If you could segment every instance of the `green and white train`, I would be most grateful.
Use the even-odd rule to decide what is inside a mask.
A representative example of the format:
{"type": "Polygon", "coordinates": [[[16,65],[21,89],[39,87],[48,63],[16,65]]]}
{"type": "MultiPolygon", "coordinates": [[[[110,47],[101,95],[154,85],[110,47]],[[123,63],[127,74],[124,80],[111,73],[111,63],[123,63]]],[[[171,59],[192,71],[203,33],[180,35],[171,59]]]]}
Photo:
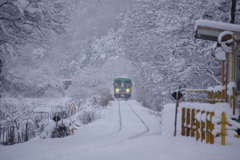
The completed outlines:
{"type": "Polygon", "coordinates": [[[129,99],[131,97],[132,87],[132,80],[127,78],[117,78],[115,79],[114,80],[114,84],[113,82],[114,89],[113,87],[114,91],[114,97],[117,98],[122,98],[129,99]]]}

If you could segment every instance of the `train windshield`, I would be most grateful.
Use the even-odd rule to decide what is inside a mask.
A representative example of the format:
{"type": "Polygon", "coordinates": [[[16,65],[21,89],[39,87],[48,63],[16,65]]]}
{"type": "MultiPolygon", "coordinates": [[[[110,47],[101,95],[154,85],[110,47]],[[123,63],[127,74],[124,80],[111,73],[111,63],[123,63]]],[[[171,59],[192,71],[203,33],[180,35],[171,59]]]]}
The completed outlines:
{"type": "Polygon", "coordinates": [[[126,81],[126,87],[131,87],[132,85],[131,81],[126,81]]]}
{"type": "Polygon", "coordinates": [[[119,80],[115,80],[114,82],[114,86],[117,87],[125,88],[126,87],[131,87],[132,85],[131,81],[119,80]]]}
{"type": "Polygon", "coordinates": [[[114,81],[115,88],[116,87],[120,87],[120,81],[114,81]]]}

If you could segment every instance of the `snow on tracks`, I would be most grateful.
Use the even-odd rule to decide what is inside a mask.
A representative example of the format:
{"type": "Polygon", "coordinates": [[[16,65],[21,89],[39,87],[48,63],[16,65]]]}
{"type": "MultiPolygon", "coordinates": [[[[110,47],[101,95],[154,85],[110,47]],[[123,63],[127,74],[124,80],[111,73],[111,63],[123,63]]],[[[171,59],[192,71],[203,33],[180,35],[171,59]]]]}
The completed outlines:
{"type": "Polygon", "coordinates": [[[32,160],[32,159],[39,160],[48,159],[54,160],[77,159],[98,159],[99,156],[103,157],[114,149],[115,152],[119,150],[115,148],[124,147],[126,143],[131,143],[138,139],[143,138],[151,133],[156,130],[155,128],[160,128],[159,123],[155,116],[149,114],[149,110],[141,106],[138,102],[134,101],[113,101],[111,106],[104,110],[103,111],[105,116],[95,122],[80,128],[76,131],[74,135],[63,138],[58,139],[32,140],[26,143],[10,146],[5,148],[1,147],[0,153],[3,153],[0,158],[6,159],[19,160],[17,159],[32,160]],[[159,126],[154,128],[153,123],[159,126]],[[99,154],[100,155],[96,156],[95,154],[99,154]]]}
{"type": "Polygon", "coordinates": [[[147,129],[142,133],[140,133],[133,137],[136,138],[145,134],[150,131],[149,127],[147,126],[141,117],[137,114],[133,108],[134,107],[130,107],[132,106],[127,102],[126,102],[133,112],[138,118],[145,127],[147,129]]]}

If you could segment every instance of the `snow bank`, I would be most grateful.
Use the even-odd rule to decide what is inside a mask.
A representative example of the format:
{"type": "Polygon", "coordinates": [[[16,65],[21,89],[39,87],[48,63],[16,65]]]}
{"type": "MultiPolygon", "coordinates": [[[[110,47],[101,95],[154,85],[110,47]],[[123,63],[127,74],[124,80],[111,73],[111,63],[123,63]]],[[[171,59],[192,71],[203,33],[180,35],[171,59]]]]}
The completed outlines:
{"type": "MultiPolygon", "coordinates": [[[[162,112],[163,116],[162,114],[162,135],[169,136],[173,136],[174,134],[174,128],[175,118],[175,114],[176,104],[174,103],[170,103],[172,104],[168,104],[164,105],[164,108],[162,112]]],[[[177,126],[177,134],[180,134],[181,126],[180,128],[181,124],[181,110],[178,109],[177,126]]]]}

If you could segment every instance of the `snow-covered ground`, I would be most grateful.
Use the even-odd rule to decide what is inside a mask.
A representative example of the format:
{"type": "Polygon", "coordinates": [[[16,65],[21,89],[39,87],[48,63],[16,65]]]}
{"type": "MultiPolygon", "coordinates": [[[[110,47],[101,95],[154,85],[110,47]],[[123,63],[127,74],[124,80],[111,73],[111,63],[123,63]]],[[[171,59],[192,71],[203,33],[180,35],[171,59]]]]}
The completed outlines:
{"type": "Polygon", "coordinates": [[[13,145],[14,146],[0,146],[0,160],[64,160],[68,159],[75,160],[136,160],[203,160],[211,160],[215,159],[220,160],[237,160],[240,156],[240,139],[234,138],[236,139],[227,138],[227,146],[221,146],[217,137],[214,144],[211,145],[204,142],[197,142],[194,138],[184,137],[180,136],[179,129],[177,136],[173,137],[172,130],[173,132],[174,108],[174,104],[166,106],[167,113],[164,117],[163,122],[164,131],[161,131],[161,118],[151,114],[149,110],[141,106],[138,102],[132,100],[130,101],[113,101],[110,106],[103,110],[103,117],[96,121],[80,128],[76,130],[74,135],[63,138],[48,139],[42,139],[36,138],[25,143],[13,145]]]}

